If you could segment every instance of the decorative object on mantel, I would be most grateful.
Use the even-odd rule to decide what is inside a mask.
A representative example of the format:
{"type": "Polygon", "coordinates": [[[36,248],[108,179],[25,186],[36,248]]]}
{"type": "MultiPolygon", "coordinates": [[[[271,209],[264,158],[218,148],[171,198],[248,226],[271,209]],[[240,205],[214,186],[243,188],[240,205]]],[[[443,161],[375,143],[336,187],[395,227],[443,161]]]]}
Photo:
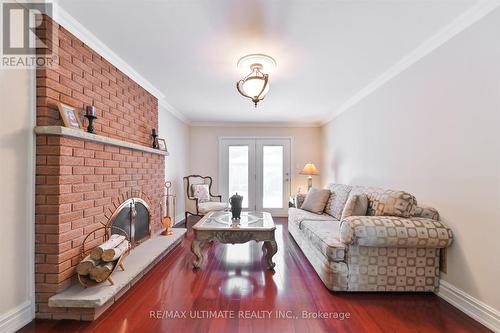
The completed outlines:
{"type": "Polygon", "coordinates": [[[82,126],[78,112],[75,108],[65,104],[58,102],[57,104],[59,111],[61,117],[65,126],[68,127],[75,129],[83,130],[83,126],[82,126]]]}
{"type": "Polygon", "coordinates": [[[169,193],[172,185],[171,181],[166,181],[165,186],[167,193],[164,197],[164,202],[162,202],[162,224],[165,230],[161,232],[161,235],[167,236],[172,234],[173,219],[175,219],[176,213],[176,195],[169,193]],[[170,212],[173,211],[173,214],[170,212]]]}
{"type": "Polygon", "coordinates": [[[168,151],[165,139],[159,138],[157,138],[158,148],[159,149],[163,151],[168,151]]]}
{"type": "Polygon", "coordinates": [[[312,176],[315,175],[319,175],[319,171],[313,163],[307,163],[299,174],[308,176],[308,190],[310,190],[312,186],[312,176]]]}
{"type": "Polygon", "coordinates": [[[85,237],[82,244],[82,259],[76,268],[78,280],[80,284],[86,288],[98,285],[102,282],[107,281],[112,285],[115,285],[110,275],[119,267],[124,270],[123,260],[130,250],[130,242],[129,237],[125,230],[114,226],[104,226],[94,230],[85,237]],[[104,230],[105,241],[101,244],[90,249],[85,248],[86,244],[92,242],[100,230],[104,230]],[[122,235],[117,234],[113,234],[108,237],[112,229],[118,229],[122,235]],[[89,239],[90,235],[93,237],[89,239]]]}
{"type": "Polygon", "coordinates": [[[158,142],[157,138],[158,136],[156,132],[156,130],[157,129],[153,128],[151,134],[153,140],[152,141],[152,148],[158,149],[158,142]]]}
{"type": "Polygon", "coordinates": [[[268,72],[276,67],[276,61],[270,56],[262,54],[251,54],[243,57],[238,60],[237,67],[240,69],[245,69],[250,68],[251,72],[236,83],[236,88],[241,95],[252,100],[257,108],[257,103],[263,100],[269,90],[269,74],[265,74],[264,72],[268,72]]]}
{"type": "Polygon", "coordinates": [[[86,112],[85,117],[88,119],[89,123],[87,130],[88,133],[95,133],[94,131],[93,122],[96,118],[97,119],[95,106],[87,106],[86,108],[86,112]]]}
{"type": "Polygon", "coordinates": [[[242,207],[243,196],[240,195],[239,196],[237,192],[232,197],[231,195],[230,201],[232,216],[232,220],[239,220],[241,215],[242,207]]]}

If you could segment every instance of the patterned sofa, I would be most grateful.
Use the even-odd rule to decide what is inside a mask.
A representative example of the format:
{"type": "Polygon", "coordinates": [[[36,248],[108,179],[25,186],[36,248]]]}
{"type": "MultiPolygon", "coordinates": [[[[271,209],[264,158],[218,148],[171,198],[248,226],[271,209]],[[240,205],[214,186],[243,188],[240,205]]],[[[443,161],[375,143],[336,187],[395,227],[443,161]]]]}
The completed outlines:
{"type": "Polygon", "coordinates": [[[434,208],[418,206],[415,197],[405,192],[366,187],[337,184],[330,184],[328,188],[331,194],[324,212],[317,214],[300,209],[306,195],[296,195],[296,208],[289,208],[289,231],[328,289],[335,291],[435,291],[439,284],[439,266],[440,250],[450,245],[452,241],[452,231],[440,221],[438,212],[434,208]],[[365,195],[368,200],[367,216],[345,216],[344,208],[349,197],[355,195],[365,195]],[[393,211],[395,216],[386,216],[393,211]]]}

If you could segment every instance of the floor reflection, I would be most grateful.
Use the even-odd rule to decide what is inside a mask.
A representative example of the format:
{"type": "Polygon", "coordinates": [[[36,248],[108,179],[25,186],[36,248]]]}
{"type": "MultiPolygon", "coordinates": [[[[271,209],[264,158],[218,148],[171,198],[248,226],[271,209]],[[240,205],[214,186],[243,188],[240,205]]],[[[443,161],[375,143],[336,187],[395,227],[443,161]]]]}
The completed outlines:
{"type": "Polygon", "coordinates": [[[255,290],[259,288],[256,280],[250,276],[230,274],[226,279],[223,279],[219,288],[219,291],[226,296],[232,298],[238,298],[249,295],[255,290]]]}

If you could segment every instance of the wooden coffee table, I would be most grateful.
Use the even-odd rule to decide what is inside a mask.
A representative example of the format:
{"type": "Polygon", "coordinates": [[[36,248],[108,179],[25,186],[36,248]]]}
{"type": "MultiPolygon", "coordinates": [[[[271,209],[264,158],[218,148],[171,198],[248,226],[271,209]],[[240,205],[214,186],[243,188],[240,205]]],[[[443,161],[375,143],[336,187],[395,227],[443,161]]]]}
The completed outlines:
{"type": "Polygon", "coordinates": [[[201,250],[202,244],[207,241],[215,240],[221,243],[245,243],[253,240],[257,242],[264,241],[262,248],[266,256],[267,265],[267,269],[272,269],[276,266],[272,259],[277,252],[277,244],[275,240],[275,225],[271,215],[265,212],[242,212],[239,224],[235,224],[231,219],[231,212],[211,212],[205,216],[193,226],[194,236],[191,249],[197,259],[192,264],[196,268],[201,267],[203,260],[203,254],[201,250]]]}

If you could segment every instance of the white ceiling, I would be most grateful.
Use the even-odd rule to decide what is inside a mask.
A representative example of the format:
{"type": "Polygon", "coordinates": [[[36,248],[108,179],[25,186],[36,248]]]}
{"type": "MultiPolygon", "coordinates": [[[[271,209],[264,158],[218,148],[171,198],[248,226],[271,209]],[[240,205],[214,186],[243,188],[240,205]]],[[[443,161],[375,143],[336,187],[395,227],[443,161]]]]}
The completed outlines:
{"type": "Polygon", "coordinates": [[[473,0],[385,0],[343,1],[297,0],[293,1],[193,0],[162,1],[158,0],[60,0],[59,4],[73,17],[163,93],[167,102],[193,122],[249,122],[316,123],[327,119],[339,107],[393,65],[477,2],[473,0]],[[270,77],[270,90],[265,100],[255,109],[252,103],[238,94],[234,83],[244,75],[235,67],[239,57],[251,53],[264,53],[276,58],[278,67],[270,77]]]}

